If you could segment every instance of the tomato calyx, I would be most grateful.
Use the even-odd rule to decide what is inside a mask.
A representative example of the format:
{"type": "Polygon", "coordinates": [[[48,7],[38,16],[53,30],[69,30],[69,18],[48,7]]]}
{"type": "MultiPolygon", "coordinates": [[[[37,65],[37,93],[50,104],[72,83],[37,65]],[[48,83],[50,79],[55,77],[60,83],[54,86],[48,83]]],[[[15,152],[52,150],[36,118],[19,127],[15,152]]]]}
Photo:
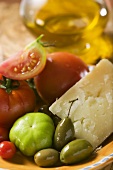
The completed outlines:
{"type": "Polygon", "coordinates": [[[26,81],[31,89],[34,91],[36,98],[36,103],[40,102],[42,100],[39,95],[37,91],[34,83],[34,79],[33,78],[26,80],[26,81]]]}
{"type": "Polygon", "coordinates": [[[17,88],[21,85],[20,84],[18,80],[14,80],[7,78],[3,76],[2,79],[1,81],[0,79],[0,88],[1,88],[5,89],[7,93],[11,93],[12,90],[17,89],[19,89],[17,88]]]}

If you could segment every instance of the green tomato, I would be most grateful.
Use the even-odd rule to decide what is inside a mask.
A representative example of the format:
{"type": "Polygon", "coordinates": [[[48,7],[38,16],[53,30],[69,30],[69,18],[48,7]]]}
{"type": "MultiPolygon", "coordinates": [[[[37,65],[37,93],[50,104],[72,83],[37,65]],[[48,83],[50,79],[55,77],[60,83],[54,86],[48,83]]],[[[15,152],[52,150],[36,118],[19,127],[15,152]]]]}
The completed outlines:
{"type": "Polygon", "coordinates": [[[13,142],[16,146],[24,155],[28,156],[32,156],[38,151],[42,149],[48,148],[52,146],[52,141],[55,129],[53,121],[49,116],[43,113],[38,112],[36,113],[29,113],[21,117],[17,120],[16,121],[12,127],[9,134],[10,141],[13,142]]]}

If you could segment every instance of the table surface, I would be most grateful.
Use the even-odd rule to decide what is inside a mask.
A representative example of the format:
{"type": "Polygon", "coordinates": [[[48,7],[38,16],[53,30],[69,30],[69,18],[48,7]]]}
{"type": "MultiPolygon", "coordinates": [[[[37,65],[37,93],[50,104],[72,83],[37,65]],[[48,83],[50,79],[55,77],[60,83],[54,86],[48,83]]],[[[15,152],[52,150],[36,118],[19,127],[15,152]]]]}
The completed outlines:
{"type": "Polygon", "coordinates": [[[34,39],[36,38],[28,31],[28,30],[25,26],[22,20],[22,19],[19,14],[19,6],[20,0],[0,0],[0,35],[0,62],[10,56],[14,54],[19,50],[23,48],[23,47],[34,39]]]}

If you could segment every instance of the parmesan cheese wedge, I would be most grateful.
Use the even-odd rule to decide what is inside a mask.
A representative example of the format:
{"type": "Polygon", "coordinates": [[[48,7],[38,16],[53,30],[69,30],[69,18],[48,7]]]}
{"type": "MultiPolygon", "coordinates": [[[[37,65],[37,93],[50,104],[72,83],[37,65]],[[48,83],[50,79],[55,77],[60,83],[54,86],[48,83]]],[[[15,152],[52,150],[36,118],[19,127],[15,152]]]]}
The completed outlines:
{"type": "Polygon", "coordinates": [[[58,116],[62,119],[68,116],[70,117],[74,125],[75,133],[75,137],[78,138],[83,138],[89,141],[92,145],[95,148],[99,146],[113,131],[113,64],[109,61],[106,59],[102,59],[95,67],[94,69],[78,82],[72,87],[63,95],[50,106],[49,109],[52,113],[57,115],[58,116]]]}

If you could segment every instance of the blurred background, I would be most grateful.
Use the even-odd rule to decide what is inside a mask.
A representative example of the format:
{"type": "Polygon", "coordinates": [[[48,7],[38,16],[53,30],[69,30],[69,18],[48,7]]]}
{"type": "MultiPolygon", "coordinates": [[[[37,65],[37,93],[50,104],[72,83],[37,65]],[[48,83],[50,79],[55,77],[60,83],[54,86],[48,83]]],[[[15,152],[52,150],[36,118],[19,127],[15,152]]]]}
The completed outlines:
{"type": "MultiPolygon", "coordinates": [[[[23,14],[21,10],[21,16],[20,13],[20,3],[23,1],[17,0],[0,0],[0,63],[3,59],[4,60],[12,55],[21,49],[26,45],[37,37],[40,32],[38,34],[37,30],[39,28],[36,26],[36,22],[34,27],[29,24],[28,23],[28,18],[26,19],[25,13],[23,14]]],[[[78,38],[76,33],[77,40],[75,37],[74,40],[74,44],[73,42],[74,32],[73,35],[68,35],[68,40],[71,36],[70,42],[72,42],[72,44],[66,44],[65,46],[61,46],[66,43],[66,39],[62,37],[63,42],[63,44],[61,40],[59,45],[56,40],[56,48],[47,48],[48,52],[57,51],[68,51],[74,53],[83,59],[86,63],[90,64],[94,64],[98,62],[101,58],[107,58],[112,61],[113,61],[113,0],[105,0],[105,4],[104,8],[108,9],[109,15],[104,17],[105,19],[105,23],[101,26],[101,32],[102,33],[97,36],[93,36],[99,31],[96,32],[97,27],[94,28],[92,32],[86,34],[82,34],[82,36],[78,38]],[[84,35],[89,35],[89,37],[87,36],[85,37],[84,35]]],[[[99,20],[98,26],[100,23],[101,25],[104,20],[99,20]]],[[[97,2],[102,3],[103,0],[96,0],[97,2]]],[[[44,37],[51,35],[52,35],[48,30],[47,36],[44,37]]],[[[51,39],[49,39],[50,42],[55,41],[55,40],[51,39]]],[[[85,1],[84,6],[85,9],[85,2],[87,5],[87,1],[85,1]]],[[[90,10],[94,10],[97,8],[93,8],[90,10]]],[[[44,41],[48,41],[45,37],[44,41]]],[[[103,7],[102,5],[101,10],[102,12],[103,7]]],[[[25,10],[24,6],[22,10],[25,10]]],[[[58,35],[57,37],[55,33],[55,36],[57,39],[58,35]]],[[[21,8],[22,8],[22,4],[21,4],[21,8]]],[[[38,14],[37,12],[37,16],[38,18],[38,14]]],[[[54,36],[50,36],[53,37],[54,39],[54,36]]]]}

